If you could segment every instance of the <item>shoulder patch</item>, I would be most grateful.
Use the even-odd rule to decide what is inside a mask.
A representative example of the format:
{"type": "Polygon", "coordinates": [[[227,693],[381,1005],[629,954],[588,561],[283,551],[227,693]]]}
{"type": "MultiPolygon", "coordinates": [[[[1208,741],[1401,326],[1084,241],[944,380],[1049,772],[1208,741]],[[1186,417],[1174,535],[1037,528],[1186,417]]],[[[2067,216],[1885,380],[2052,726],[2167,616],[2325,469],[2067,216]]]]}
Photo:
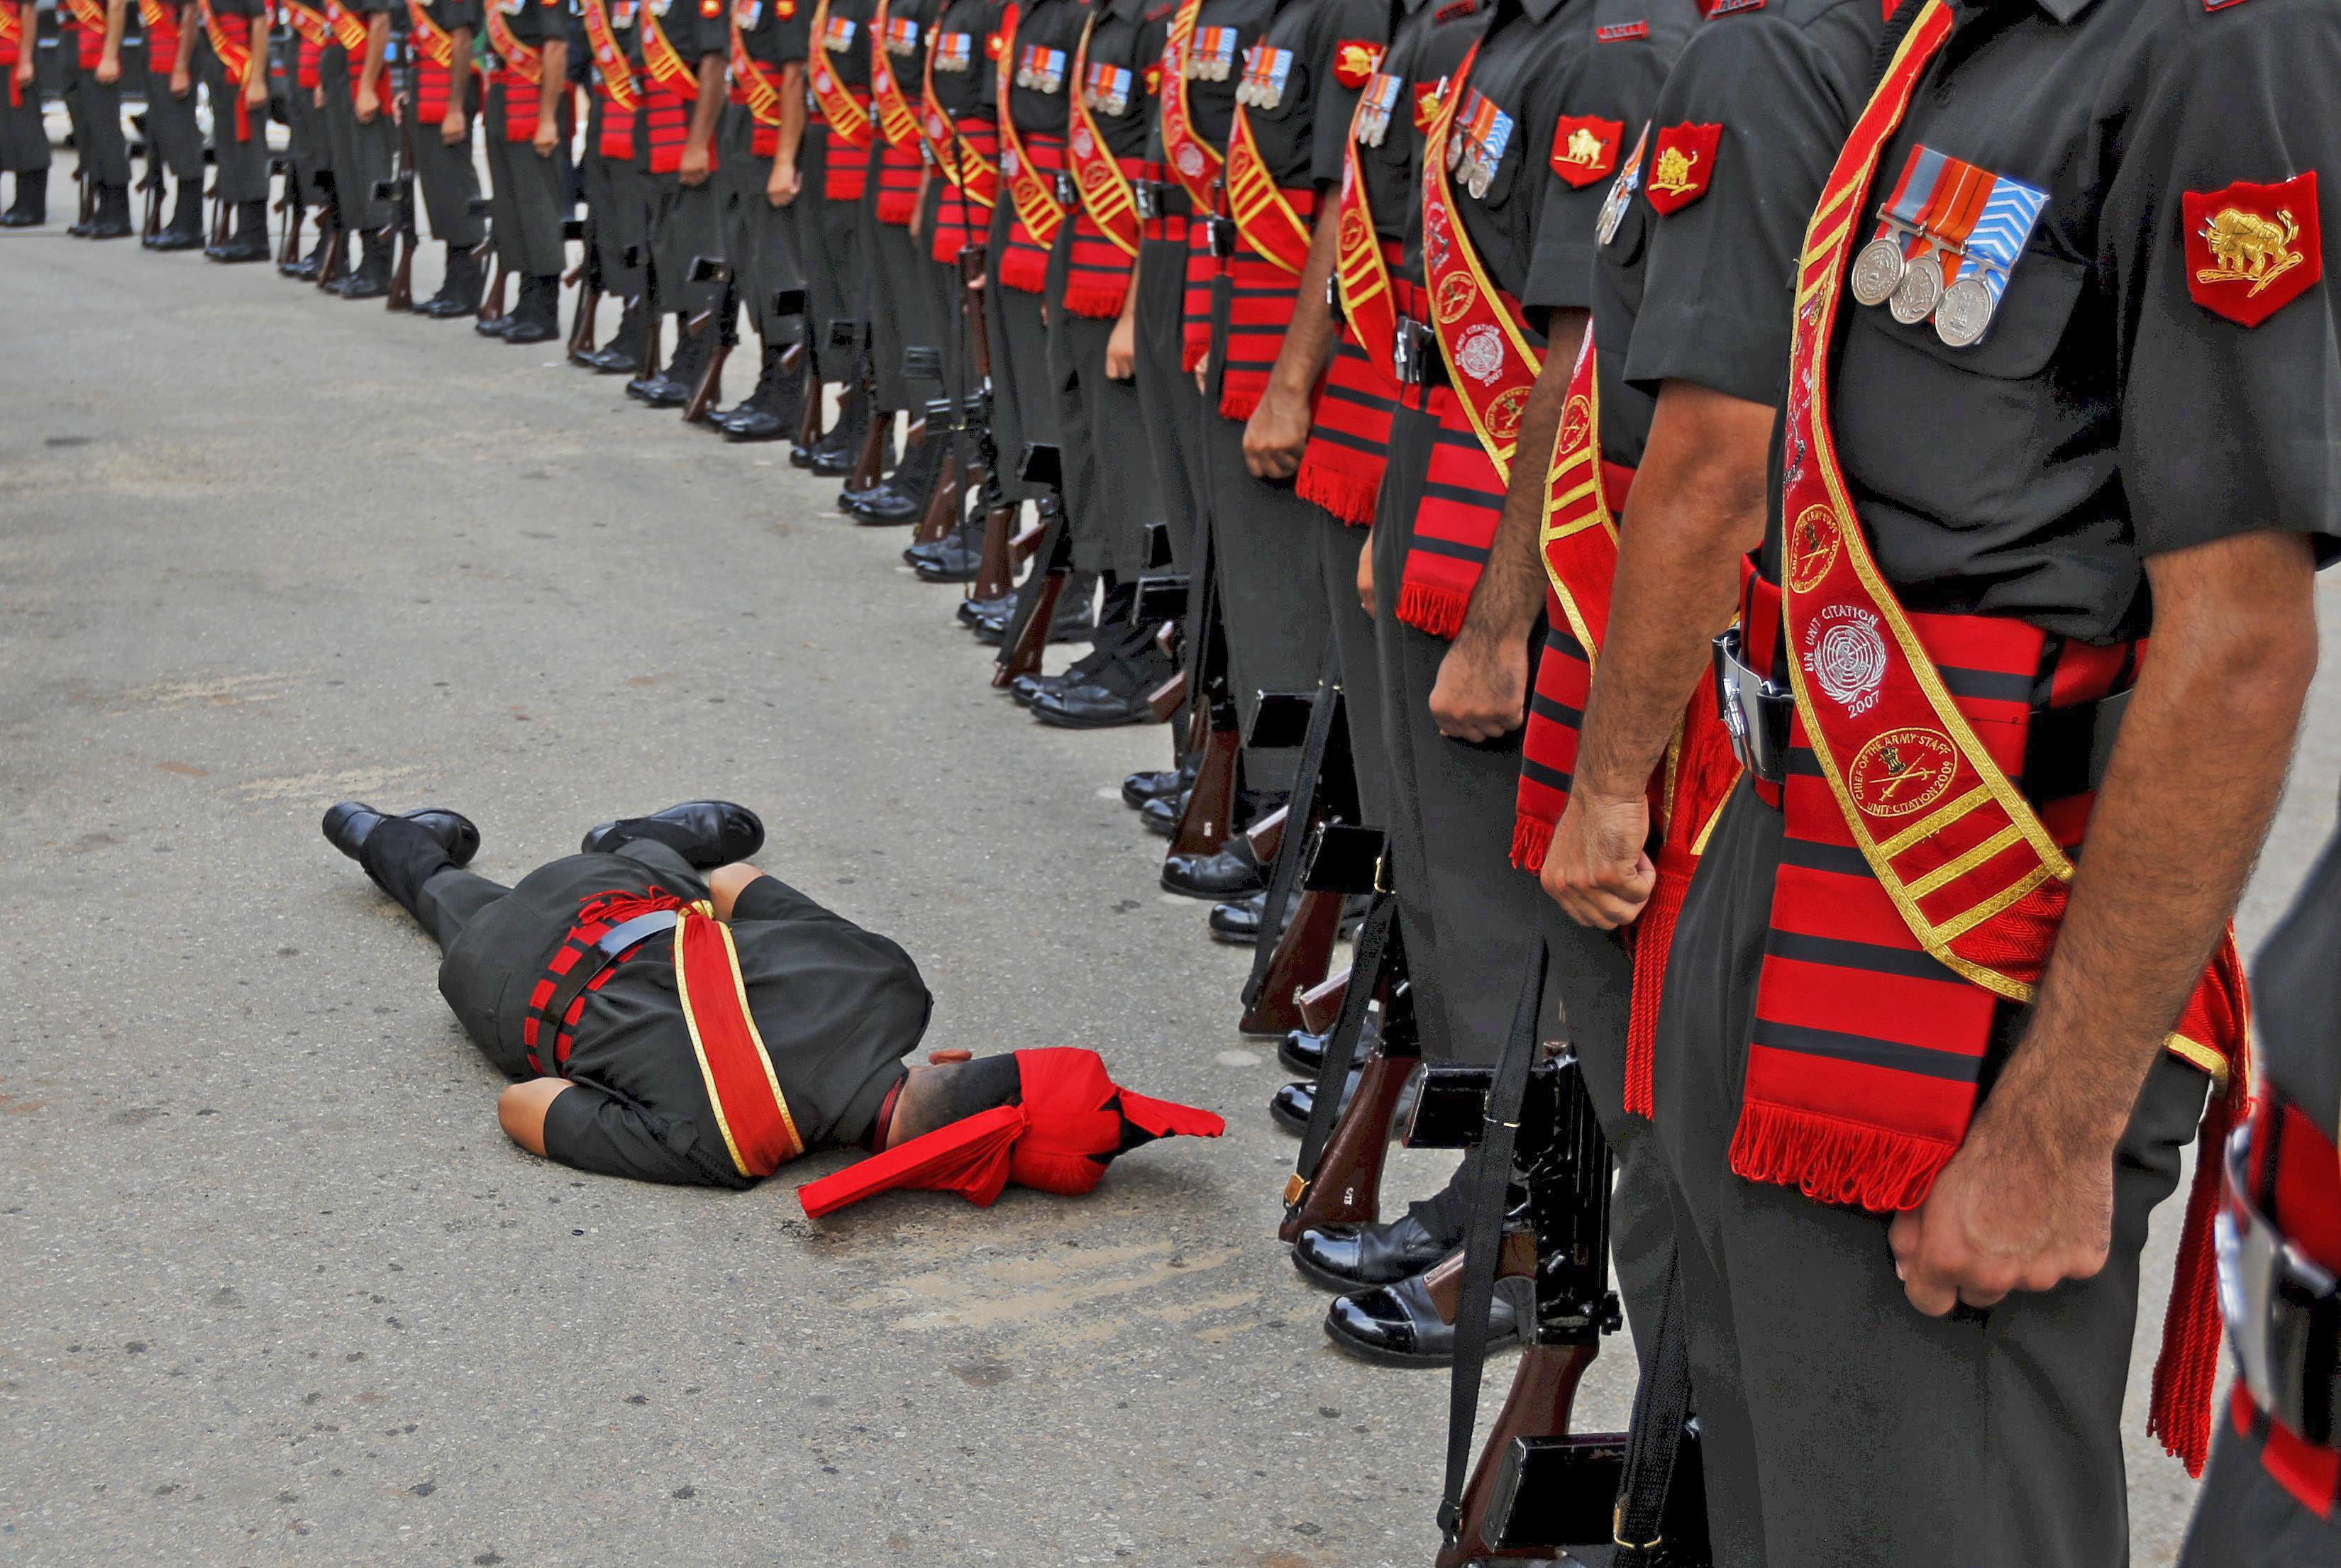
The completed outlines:
{"type": "Polygon", "coordinates": [[[1556,123],[1549,158],[1549,167],[1572,187],[1581,188],[1608,177],[1614,170],[1623,130],[1622,122],[1598,117],[1561,115],[1556,123]]]}
{"type": "Polygon", "coordinates": [[[1440,25],[1475,14],[1479,7],[1479,0],[1453,0],[1449,4],[1441,6],[1434,14],[1434,25],[1440,25]]]}
{"type": "Polygon", "coordinates": [[[2214,193],[2183,192],[2182,211],[2188,292],[2202,308],[2253,329],[2312,288],[2323,276],[2316,174],[2311,171],[2276,184],[2238,182],[2214,193]]]}
{"type": "Polygon", "coordinates": [[[1667,216],[1700,199],[1709,187],[1718,151],[1721,124],[1681,124],[1661,129],[1655,143],[1655,154],[1647,186],[1648,198],[1653,210],[1667,216]]]}
{"type": "Polygon", "coordinates": [[[1768,0],[1716,0],[1707,12],[1708,18],[1739,12],[1757,10],[1764,7],[1768,0]]]}
{"type": "Polygon", "coordinates": [[[1638,20],[1633,22],[1601,25],[1596,28],[1596,41],[1605,43],[1625,41],[1648,37],[1649,31],[1648,20],[1638,20]]]}
{"type": "Polygon", "coordinates": [[[2244,0],[2203,0],[2204,8],[2207,13],[2214,13],[2228,9],[2244,3],[2244,0]]]}
{"type": "Polygon", "coordinates": [[[1382,45],[1368,39],[1344,39],[1338,42],[1334,49],[1333,74],[1340,85],[1353,90],[1361,87],[1377,68],[1384,52],[1382,45]]]}

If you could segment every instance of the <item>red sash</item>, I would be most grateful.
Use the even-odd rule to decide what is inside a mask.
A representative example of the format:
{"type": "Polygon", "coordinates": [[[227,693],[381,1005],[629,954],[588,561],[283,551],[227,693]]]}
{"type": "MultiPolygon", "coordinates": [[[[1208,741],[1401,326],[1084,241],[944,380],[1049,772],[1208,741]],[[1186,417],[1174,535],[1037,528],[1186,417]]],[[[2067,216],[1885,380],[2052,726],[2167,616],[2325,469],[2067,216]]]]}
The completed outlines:
{"type": "Polygon", "coordinates": [[[328,0],[324,14],[332,37],[331,42],[353,55],[362,55],[367,41],[367,24],[364,19],[338,4],[336,0],[328,0]]]}
{"type": "Polygon", "coordinates": [[[1296,479],[1296,494],[1351,526],[1370,526],[1385,470],[1395,404],[1385,371],[1376,369],[1352,323],[1347,323],[1340,336],[1315,406],[1309,441],[1296,479]]]}
{"type": "Polygon", "coordinates": [[[1251,252],[1297,279],[1306,264],[1313,236],[1310,225],[1314,208],[1313,186],[1297,193],[1308,199],[1298,206],[1289,194],[1280,189],[1266,166],[1249,123],[1246,106],[1239,103],[1234,110],[1228,152],[1224,163],[1226,194],[1241,241],[1251,252]]]}
{"type": "Polygon", "coordinates": [[[107,24],[105,6],[98,0],[65,0],[68,24],[77,29],[76,62],[79,70],[93,72],[102,59],[107,24]]]}
{"type": "MultiPolygon", "coordinates": [[[[232,86],[248,86],[254,56],[249,46],[251,19],[248,15],[217,14],[209,0],[197,0],[199,15],[208,43],[223,69],[224,79],[232,86]]],[[[249,107],[242,92],[234,93],[233,122],[235,140],[241,143],[252,139],[249,107]]]]}
{"type": "Polygon", "coordinates": [[[314,91],[321,85],[320,59],[323,49],[331,37],[331,28],[321,10],[301,4],[296,0],[285,0],[283,9],[284,20],[299,37],[300,43],[295,68],[295,85],[314,91]]]}
{"type": "Polygon", "coordinates": [[[144,34],[147,65],[150,73],[168,76],[176,54],[180,36],[177,7],[159,0],[139,0],[138,7],[144,34]]]}
{"type": "Polygon", "coordinates": [[[974,114],[960,120],[952,131],[943,164],[947,182],[939,200],[930,247],[931,259],[947,265],[955,264],[962,247],[985,243],[998,188],[999,134],[994,122],[974,114]]]}
{"type": "Polygon", "coordinates": [[[620,119],[620,113],[604,112],[603,155],[632,158],[633,118],[643,99],[626,53],[617,45],[603,0],[583,0],[583,18],[596,72],[596,90],[612,110],[623,113],[625,150],[615,154],[608,147],[613,124],[620,119]]]}
{"type": "MultiPolygon", "coordinates": [[[[1254,246],[1250,233],[1239,220],[1235,252],[1220,265],[1232,284],[1230,319],[1223,356],[1219,412],[1225,418],[1246,421],[1257,408],[1297,306],[1297,273],[1288,269],[1282,258],[1264,254],[1254,246]]],[[[1317,204],[1313,186],[1276,193],[1278,206],[1299,212],[1300,230],[1305,235],[1317,204]]],[[[1236,199],[1237,158],[1232,150],[1229,161],[1230,200],[1236,199]]],[[[1239,108],[1236,124],[1242,125],[1239,108]]]]}
{"type": "MultiPolygon", "coordinates": [[[[2125,679],[2139,650],[2057,644],[2018,620],[1906,613],[1874,561],[1837,457],[1830,417],[1831,344],[1846,271],[1878,160],[1954,18],[1944,0],[1928,0],[1862,115],[1823,189],[1800,256],[1786,422],[1791,461],[1784,475],[1782,618],[1749,644],[1781,639],[1798,707],[1794,744],[1810,750],[1812,771],[1793,770],[1781,797],[1791,848],[1778,878],[1732,1168],[1749,1179],[1797,1186],[1818,1199],[1886,1211],[1917,1206],[1965,1136],[1977,1099],[1977,1080],[1999,1001],[2029,1002],[2056,939],[2092,796],[2032,806],[2010,778],[2023,769],[2032,711],[2029,702],[1953,695],[1939,666],[2002,675],[2062,706],[2103,697],[2125,679]],[[1845,954],[1881,950],[1891,961],[1863,968],[1845,954]]],[[[2156,1384],[2151,1428],[2197,1471],[2207,1446],[2208,1397],[2216,1371],[2217,1318],[2207,1239],[2219,1161],[2209,1156],[2197,1171],[2156,1384]]],[[[2227,1081],[2206,1115],[2206,1153],[2245,1092],[2246,989],[2231,936],[2222,943],[2167,1044],[2173,1052],[2227,1081]]]]}
{"type": "Polygon", "coordinates": [[[543,80],[542,49],[519,41],[497,0],[488,0],[483,8],[488,40],[500,63],[491,80],[503,87],[503,134],[507,143],[528,143],[535,137],[539,118],[539,89],[543,80]]]}
{"type": "MultiPolygon", "coordinates": [[[[1000,260],[1001,282],[1021,292],[1038,293],[1044,287],[1048,254],[1066,214],[1051,190],[1052,176],[1063,167],[1062,138],[1035,134],[1029,147],[1014,123],[1011,112],[1013,76],[1007,65],[1015,58],[1020,6],[1012,1],[1004,8],[1000,31],[1001,48],[995,75],[995,106],[1001,149],[1000,165],[1012,200],[1014,222],[1010,225],[1006,251],[1000,260]]],[[[1077,96],[1081,87],[1077,79],[1071,87],[1077,96]]]]}
{"type": "Polygon", "coordinates": [[[1170,22],[1164,52],[1160,96],[1161,130],[1166,164],[1172,176],[1186,192],[1198,216],[1216,210],[1218,185],[1223,164],[1223,157],[1194,131],[1189,103],[1186,70],[1203,0],[1181,0],[1170,22]]]}
{"type": "MultiPolygon", "coordinates": [[[[647,127],[650,143],[649,168],[654,174],[678,172],[700,86],[694,69],[676,51],[650,4],[643,5],[638,22],[645,67],[652,83],[647,96],[647,127]]],[[[718,164],[718,151],[711,143],[709,155],[711,173],[718,164]]]]}
{"type": "Polygon", "coordinates": [[[1383,382],[1387,394],[1394,397],[1399,388],[1391,372],[1399,313],[1390,269],[1403,249],[1400,243],[1385,247],[1380,240],[1360,163],[1358,137],[1359,117],[1366,109],[1361,96],[1344,144],[1340,185],[1336,276],[1341,308],[1371,372],[1383,382]]]}
{"type": "MultiPolygon", "coordinates": [[[[812,94],[832,137],[857,151],[868,150],[873,128],[867,94],[850,91],[835,75],[825,43],[830,0],[818,0],[811,25],[812,58],[808,75],[812,94]]],[[[858,184],[850,197],[840,197],[833,190],[826,193],[831,199],[860,200],[861,189],[858,184]]],[[[832,184],[840,160],[832,157],[826,161],[832,184]]]]}
{"type": "Polygon", "coordinates": [[[1070,90],[1072,94],[1068,154],[1081,203],[1076,211],[1064,304],[1071,313],[1098,318],[1117,317],[1127,296],[1130,264],[1138,253],[1141,236],[1132,181],[1143,166],[1138,159],[1117,159],[1111,153],[1089,102],[1088,53],[1095,21],[1094,14],[1085,25],[1076,53],[1070,90]]]}
{"type": "MultiPolygon", "coordinates": [[[[22,27],[18,11],[14,5],[0,5],[0,67],[14,67],[20,56],[22,27]]],[[[14,110],[23,106],[22,90],[12,68],[6,71],[9,106],[14,110]]]]}
{"type": "Polygon", "coordinates": [[[921,134],[918,117],[902,91],[888,56],[890,0],[880,0],[870,25],[871,59],[870,71],[878,125],[889,147],[911,148],[921,134]]]}
{"type": "MultiPolygon", "coordinates": [[[[1449,639],[1459,630],[1494,537],[1522,414],[1541,365],[1541,353],[1528,341],[1519,305],[1487,275],[1453,202],[1445,149],[1479,47],[1476,43],[1457,71],[1429,132],[1423,155],[1422,202],[1427,298],[1452,393],[1448,404],[1483,447],[1493,478],[1492,504],[1459,504],[1434,516],[1427,504],[1403,569],[1397,614],[1400,621],[1449,639]]],[[[1435,452],[1432,484],[1440,484],[1435,452]]]]}
{"type": "Polygon", "coordinates": [[[407,0],[411,40],[417,52],[416,67],[417,114],[423,126],[433,127],[443,121],[450,95],[453,58],[453,37],[432,23],[423,0],[407,0]]]}

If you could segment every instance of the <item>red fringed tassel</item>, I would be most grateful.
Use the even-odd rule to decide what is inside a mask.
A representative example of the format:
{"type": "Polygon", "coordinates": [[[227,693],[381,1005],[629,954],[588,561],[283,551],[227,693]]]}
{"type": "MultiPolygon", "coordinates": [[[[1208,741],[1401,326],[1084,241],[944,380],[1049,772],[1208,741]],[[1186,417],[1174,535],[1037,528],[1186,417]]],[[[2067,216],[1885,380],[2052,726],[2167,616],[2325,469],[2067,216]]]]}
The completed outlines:
{"type": "Polygon", "coordinates": [[[1257,407],[1261,394],[1261,388],[1250,385],[1240,386],[1230,381],[1223,381],[1221,395],[1219,403],[1219,412],[1223,418],[1237,422],[1247,422],[1257,407]]]}
{"type": "Polygon", "coordinates": [[[1539,875],[1557,825],[1524,812],[1516,813],[1515,827],[1510,848],[1510,860],[1514,867],[1531,875],[1539,875]]]}
{"type": "Polygon", "coordinates": [[[1401,622],[1443,639],[1450,640],[1460,630],[1469,605],[1469,593],[1420,582],[1403,583],[1395,614],[1401,622]]]}
{"type": "Polygon", "coordinates": [[[1671,940],[1690,885],[1690,870],[1667,863],[1673,858],[1662,852],[1652,893],[1633,928],[1634,972],[1625,1069],[1624,1107],[1628,1113],[1648,1118],[1654,1116],[1653,1080],[1655,1034],[1671,940]]]}
{"type": "Polygon", "coordinates": [[[2199,1477],[2207,1458],[2211,1429],[2211,1401],[2219,1369],[2222,1321],[2218,1302],[2214,1223],[2223,1194],[2225,1146],[2230,1131],[2248,1111],[2247,1064],[2240,1055],[2231,1065],[2228,1089],[2208,1100],[2197,1134],[2196,1171],[2190,1188],[2154,1374],[2148,1430],[2193,1477],[2199,1477]]]}
{"type": "Polygon", "coordinates": [[[1314,449],[1305,457],[1296,479],[1296,493],[1350,526],[1365,526],[1372,522],[1380,487],[1380,474],[1369,480],[1363,474],[1348,472],[1320,459],[1314,449]]]}
{"type": "Polygon", "coordinates": [[[1062,300],[1063,306],[1070,313],[1091,319],[1111,319],[1119,316],[1127,293],[1126,275],[1120,283],[1111,285],[1068,279],[1062,300]]]}
{"type": "Polygon", "coordinates": [[[1956,1146],[1776,1103],[1750,1099],[1744,1102],[1728,1156],[1732,1172],[1752,1181],[1798,1187],[1805,1195],[1823,1203],[1887,1213],[1909,1209],[1923,1200],[1940,1170],[1956,1151],[1956,1146]]]}

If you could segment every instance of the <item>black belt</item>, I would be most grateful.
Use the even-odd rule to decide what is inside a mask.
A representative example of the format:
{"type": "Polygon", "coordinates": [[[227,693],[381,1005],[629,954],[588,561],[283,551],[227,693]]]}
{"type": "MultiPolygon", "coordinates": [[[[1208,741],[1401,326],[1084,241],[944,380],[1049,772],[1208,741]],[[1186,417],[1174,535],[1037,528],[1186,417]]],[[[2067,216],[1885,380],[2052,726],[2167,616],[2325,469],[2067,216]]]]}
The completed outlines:
{"type": "Polygon", "coordinates": [[[1390,368],[1393,378],[1402,386],[1428,388],[1449,384],[1447,367],[1438,343],[1435,328],[1409,317],[1400,316],[1393,334],[1390,368]]]}
{"type": "Polygon", "coordinates": [[[2312,1444],[2341,1447],[2341,1282],[2291,1244],[2252,1200],[2248,1165],[2252,1126],[2237,1129],[2226,1147],[2226,1197],[2216,1226],[2221,1300],[2237,1365],[2238,1378],[2260,1409],[2312,1444]]]}
{"type": "Polygon", "coordinates": [[[678,911],[668,909],[649,912],[613,927],[590,946],[584,948],[566,972],[551,976],[554,987],[541,1007],[531,1007],[530,1017],[537,1025],[537,1043],[529,1049],[533,1064],[541,1073],[558,1069],[559,1063],[556,1041],[570,1010],[602,972],[628,956],[652,938],[673,929],[681,918],[678,911]],[[549,1057],[554,1062],[552,1069],[541,1065],[549,1057]]]}
{"type": "Polygon", "coordinates": [[[1132,181],[1133,203],[1139,218],[1149,221],[1184,217],[1191,214],[1191,203],[1183,187],[1173,183],[1142,180],[1132,181]]]}
{"type": "MultiPolygon", "coordinates": [[[[2103,780],[2132,690],[2125,690],[2095,701],[2041,710],[2031,716],[2022,787],[2033,801],[2062,799],[2094,790],[2103,780]]],[[[1753,778],[1775,786],[1784,783],[1789,771],[1790,734],[1797,702],[1793,691],[1777,684],[1742,660],[1742,632],[1736,627],[1713,640],[1713,660],[1719,708],[1736,755],[1753,778]]]]}
{"type": "Polygon", "coordinates": [[[1076,207],[1079,198],[1077,184],[1071,172],[1061,171],[1055,176],[1055,198],[1060,205],[1070,211],[1076,207]]]}

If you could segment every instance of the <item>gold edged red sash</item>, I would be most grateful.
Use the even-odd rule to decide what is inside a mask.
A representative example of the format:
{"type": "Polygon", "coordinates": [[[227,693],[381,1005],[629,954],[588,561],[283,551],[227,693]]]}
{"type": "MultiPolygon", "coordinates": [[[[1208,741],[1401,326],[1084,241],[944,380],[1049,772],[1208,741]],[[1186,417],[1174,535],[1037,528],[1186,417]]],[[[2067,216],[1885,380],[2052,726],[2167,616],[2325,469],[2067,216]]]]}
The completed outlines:
{"type": "Polygon", "coordinates": [[[1224,170],[1230,212],[1245,243],[1265,260],[1298,278],[1306,264],[1313,236],[1309,224],[1295,211],[1267,168],[1249,124],[1246,107],[1239,102],[1234,110],[1224,170]]]}
{"type": "Polygon", "coordinates": [[[699,90],[698,77],[691,65],[683,60],[665,33],[652,6],[645,2],[639,13],[639,25],[645,68],[652,82],[669,93],[687,100],[696,99],[699,90]]]}
{"type": "Polygon", "coordinates": [[[412,39],[431,64],[443,70],[452,70],[453,59],[453,39],[450,35],[433,23],[422,0],[407,0],[412,39]]]}
{"type": "Polygon", "coordinates": [[[1435,331],[1455,396],[1500,478],[1508,482],[1521,418],[1543,362],[1487,274],[1455,207],[1447,169],[1446,146],[1479,45],[1476,42],[1459,66],[1428,134],[1424,154],[1422,189],[1424,265],[1435,331]]]}
{"type": "Polygon", "coordinates": [[[683,906],[674,930],[672,958],[678,998],[717,1123],[735,1167],[744,1176],[763,1177],[803,1153],[804,1147],[748,1005],[733,938],[728,926],[713,918],[709,905],[702,901],[683,906]]]}
{"type": "MultiPolygon", "coordinates": [[[[995,103],[1001,149],[1001,169],[1007,180],[1017,216],[1032,239],[1044,249],[1052,244],[1066,212],[1025,151],[1011,114],[1012,73],[1006,66],[1016,58],[1016,33],[1020,19],[1020,6],[1012,0],[1003,10],[1001,26],[1000,68],[995,71],[995,103]]],[[[1077,97],[1081,88],[1077,77],[1071,88],[1077,97]]]]}
{"type": "Polygon", "coordinates": [[[1337,287],[1344,316],[1377,377],[1395,393],[1400,390],[1393,374],[1393,355],[1399,315],[1392,283],[1368,194],[1358,152],[1359,118],[1366,110],[1362,95],[1353,115],[1344,150],[1339,203],[1336,273],[1337,287]]]}
{"type": "Polygon", "coordinates": [[[1093,223],[1117,249],[1133,259],[1138,255],[1141,234],[1133,188],[1107,144],[1088,101],[1088,53],[1096,18],[1094,11],[1085,25],[1077,47],[1071,85],[1072,126],[1068,141],[1068,155],[1083,210],[1093,223]]]}
{"type": "Polygon", "coordinates": [[[491,46],[505,67],[523,82],[532,85],[541,84],[543,76],[542,49],[521,42],[513,31],[497,0],[489,0],[484,7],[485,25],[491,46]]]}
{"type": "Polygon", "coordinates": [[[76,25],[86,30],[93,30],[103,36],[107,25],[106,8],[99,0],[64,0],[76,25]]]}
{"type": "Polygon", "coordinates": [[[300,3],[296,0],[287,0],[283,8],[285,21],[304,42],[322,48],[332,40],[333,29],[321,10],[300,3]]]}
{"type": "Polygon", "coordinates": [[[783,100],[775,74],[749,55],[739,25],[736,6],[727,10],[730,47],[730,60],[732,78],[739,85],[755,124],[776,128],[782,124],[783,100]]]}
{"type": "Polygon", "coordinates": [[[968,200],[988,210],[995,204],[999,170],[990,160],[957,134],[953,120],[935,91],[932,79],[935,50],[931,43],[925,60],[920,124],[931,156],[945,179],[968,200]]]}
{"type": "Polygon", "coordinates": [[[838,79],[831,65],[825,43],[830,0],[818,0],[811,24],[812,60],[807,78],[829,130],[850,146],[862,151],[868,148],[873,129],[871,114],[838,79]]]}
{"type": "Polygon", "coordinates": [[[611,104],[620,110],[631,112],[639,106],[640,98],[634,75],[624,51],[618,47],[605,8],[605,0],[582,0],[583,19],[596,70],[611,104]]]}
{"type": "MultiPolygon", "coordinates": [[[[1917,939],[1938,960],[1977,986],[2019,1003],[2029,1002],[2064,912],[2075,867],[2013,781],[1997,765],[1962,712],[1874,559],[1850,498],[1830,430],[1828,352],[1864,195],[1927,63],[1954,24],[1944,0],[1929,0],[1825,185],[1800,253],[1787,418],[1789,451],[1805,454],[1784,471],[1782,592],[1788,671],[1814,752],[1857,848],[1917,939]]],[[[2228,1054],[2209,1041],[2205,990],[2234,958],[2232,933],[2167,1042],[2170,1051],[2224,1078],[2228,1054]]]]}
{"type": "Polygon", "coordinates": [[[1203,0],[1181,0],[1169,28],[1160,97],[1165,164],[1188,195],[1198,215],[1217,211],[1219,183],[1224,160],[1194,129],[1188,98],[1187,68],[1203,0]]]}
{"type": "MultiPolygon", "coordinates": [[[[207,42],[222,65],[224,76],[228,82],[248,87],[256,55],[248,45],[249,31],[244,42],[232,37],[210,0],[197,0],[199,16],[207,42]]],[[[242,93],[234,94],[234,125],[236,141],[242,142],[250,140],[249,107],[242,93]]]]}
{"type": "Polygon", "coordinates": [[[1550,458],[1539,547],[1547,580],[1590,665],[1596,662],[1605,635],[1619,551],[1617,524],[1607,498],[1600,460],[1599,398],[1595,334],[1589,322],[1571,375],[1550,458]]]}
{"type": "Polygon", "coordinates": [[[870,68],[876,122],[889,146],[901,148],[921,135],[919,118],[903,93],[888,57],[887,45],[890,24],[890,0],[879,0],[870,28],[871,61],[870,68]]]}
{"type": "MultiPolygon", "coordinates": [[[[332,0],[325,6],[325,17],[333,36],[333,41],[351,54],[359,54],[367,43],[367,25],[364,20],[332,0]]],[[[488,10],[493,11],[493,0],[489,1],[488,10]]]]}

